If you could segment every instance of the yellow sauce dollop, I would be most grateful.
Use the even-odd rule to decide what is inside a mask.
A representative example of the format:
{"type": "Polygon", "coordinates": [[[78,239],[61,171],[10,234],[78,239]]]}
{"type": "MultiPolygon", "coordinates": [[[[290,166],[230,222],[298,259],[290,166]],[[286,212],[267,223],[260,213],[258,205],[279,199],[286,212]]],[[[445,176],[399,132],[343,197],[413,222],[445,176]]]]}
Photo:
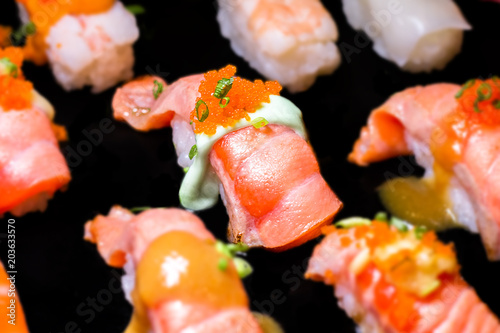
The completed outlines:
{"type": "Polygon", "coordinates": [[[387,181],[379,188],[379,195],[383,204],[391,214],[416,225],[425,226],[434,230],[441,230],[449,228],[459,227],[456,216],[454,215],[448,193],[448,191],[451,174],[436,164],[434,168],[434,176],[431,178],[426,178],[420,179],[416,177],[398,178],[387,181]]]}
{"type": "Polygon", "coordinates": [[[132,295],[134,300],[134,315],[126,333],[138,333],[147,332],[148,323],[147,316],[147,309],[159,306],[162,302],[171,301],[182,301],[188,303],[201,303],[219,309],[244,306],[248,308],[248,298],[234,265],[230,259],[217,251],[213,241],[201,240],[188,232],[178,231],[172,231],[161,236],[152,242],[144,254],[137,268],[136,288],[132,295]],[[223,269],[219,268],[220,259],[226,259],[228,266],[223,269]]]}

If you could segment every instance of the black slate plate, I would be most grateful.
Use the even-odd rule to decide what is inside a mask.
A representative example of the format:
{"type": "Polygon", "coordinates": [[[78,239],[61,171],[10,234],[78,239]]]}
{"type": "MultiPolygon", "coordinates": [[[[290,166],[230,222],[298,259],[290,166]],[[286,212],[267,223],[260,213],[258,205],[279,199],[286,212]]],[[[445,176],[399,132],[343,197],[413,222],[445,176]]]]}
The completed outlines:
{"type": "MultiPolygon", "coordinates": [[[[120,204],[126,207],[145,206],[179,206],[177,190],[184,174],[176,164],[170,129],[146,133],[138,133],[125,124],[113,122],[112,131],[93,144],[90,154],[78,158],[70,154],[87,138],[84,133],[98,128],[102,119],[111,119],[110,104],[114,89],[99,95],[91,95],[88,90],[66,93],[55,82],[48,67],[24,66],[27,77],[34,82],[36,88],[56,106],[57,122],[67,127],[71,140],[62,147],[72,168],[73,179],[67,192],[57,194],[45,214],[32,214],[16,219],[17,243],[17,284],[31,332],[123,332],[132,311],[119,289],[119,271],[106,266],[92,245],[83,241],[83,224],[99,213],[107,213],[112,205],[120,204]]],[[[421,169],[412,165],[410,159],[397,159],[362,169],[346,162],[346,157],[371,109],[379,105],[391,94],[410,86],[444,81],[462,83],[472,77],[485,77],[500,73],[498,23],[500,4],[468,0],[459,0],[459,4],[474,30],[466,33],[463,52],[443,71],[430,74],[415,75],[403,72],[374,53],[370,45],[344,58],[342,66],[331,76],[320,78],[310,91],[295,95],[283,93],[301,108],[325,178],[346,205],[339,218],[355,215],[372,216],[382,208],[374,189],[383,182],[385,171],[397,174],[421,174],[421,169]]],[[[160,71],[169,83],[183,76],[221,67],[229,63],[236,64],[240,76],[255,79],[261,76],[231,51],[228,41],[222,38],[215,18],[216,8],[214,1],[191,0],[158,2],[143,0],[147,13],[138,17],[142,35],[135,48],[137,60],[135,67],[137,75],[160,71]]],[[[312,242],[286,253],[274,254],[259,250],[251,251],[248,257],[256,272],[245,280],[253,310],[270,312],[288,332],[354,332],[354,325],[337,306],[330,287],[304,280],[302,276],[308,257],[317,241],[312,242]]],[[[496,314],[500,316],[500,263],[488,263],[478,236],[458,230],[441,234],[443,240],[455,242],[464,277],[496,314]]],[[[339,1],[323,1],[338,23],[341,46],[354,45],[356,33],[347,24],[339,1]]],[[[228,219],[223,206],[220,202],[215,208],[198,214],[218,238],[224,238],[228,219]]],[[[15,4],[11,0],[2,2],[0,24],[17,25],[15,4]]],[[[5,237],[1,238],[0,257],[6,261],[7,249],[5,237]]],[[[8,215],[1,219],[0,233],[6,232],[8,215]]]]}

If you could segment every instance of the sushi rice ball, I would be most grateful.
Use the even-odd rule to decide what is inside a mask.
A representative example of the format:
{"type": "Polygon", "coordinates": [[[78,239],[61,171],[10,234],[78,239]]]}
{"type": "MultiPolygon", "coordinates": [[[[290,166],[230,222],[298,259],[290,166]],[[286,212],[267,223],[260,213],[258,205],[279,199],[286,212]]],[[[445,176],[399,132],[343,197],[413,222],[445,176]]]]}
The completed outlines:
{"type": "Polygon", "coordinates": [[[230,40],[232,49],[251,64],[249,65],[271,80],[277,80],[291,92],[301,92],[311,88],[318,75],[330,75],[340,64],[342,59],[335,43],[338,37],[337,27],[332,17],[319,0],[218,0],[219,10],[217,18],[220,24],[222,35],[230,40]]]}
{"type": "Polygon", "coordinates": [[[54,3],[56,7],[50,8],[39,0],[17,0],[21,19],[25,25],[32,21],[37,30],[35,36],[28,38],[27,45],[31,46],[32,52],[27,52],[27,57],[39,65],[48,60],[52,68],[54,76],[65,90],[80,89],[87,85],[92,86],[92,92],[99,93],[113,86],[119,82],[133,78],[132,68],[134,63],[133,45],[140,35],[134,15],[119,1],[86,2],[74,1],[69,5],[58,5],[59,1],[54,3]],[[50,15],[55,9],[56,15],[50,15]]]}

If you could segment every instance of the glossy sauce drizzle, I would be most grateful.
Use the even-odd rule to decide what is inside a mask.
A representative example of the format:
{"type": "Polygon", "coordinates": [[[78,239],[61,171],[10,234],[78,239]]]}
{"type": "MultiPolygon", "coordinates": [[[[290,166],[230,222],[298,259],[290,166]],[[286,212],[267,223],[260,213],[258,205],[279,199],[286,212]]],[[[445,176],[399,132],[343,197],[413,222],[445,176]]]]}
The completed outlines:
{"type": "Polygon", "coordinates": [[[453,167],[461,161],[464,147],[470,134],[481,129],[500,125],[500,82],[496,77],[485,81],[479,80],[472,80],[466,83],[456,95],[457,105],[455,111],[446,116],[434,130],[431,136],[430,149],[434,158],[433,176],[422,179],[412,177],[389,180],[380,187],[379,194],[386,208],[393,214],[401,218],[418,225],[423,225],[435,229],[444,229],[459,226],[449,198],[449,189],[450,181],[454,173],[453,167]]]}
{"type": "Polygon", "coordinates": [[[221,270],[218,266],[219,260],[226,257],[216,250],[214,242],[201,240],[190,233],[179,231],[174,231],[161,236],[152,243],[144,254],[137,268],[136,289],[133,294],[135,310],[134,315],[127,332],[147,332],[145,323],[147,323],[147,309],[154,308],[167,301],[182,301],[188,303],[201,303],[219,309],[234,307],[248,307],[248,299],[235,267],[229,259],[227,269],[221,270]]]}

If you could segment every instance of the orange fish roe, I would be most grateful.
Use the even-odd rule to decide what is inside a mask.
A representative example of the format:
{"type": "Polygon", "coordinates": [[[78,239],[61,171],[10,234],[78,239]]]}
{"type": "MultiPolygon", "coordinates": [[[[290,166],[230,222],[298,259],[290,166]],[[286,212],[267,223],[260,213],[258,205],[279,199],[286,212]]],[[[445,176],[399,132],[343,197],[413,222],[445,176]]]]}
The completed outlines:
{"type": "MultiPolygon", "coordinates": [[[[418,310],[422,302],[431,303],[442,296],[442,291],[449,279],[461,279],[458,273],[459,269],[452,245],[446,245],[440,242],[434,232],[427,232],[419,239],[414,231],[400,231],[387,223],[379,221],[373,221],[371,225],[366,225],[343,229],[331,226],[322,230],[326,234],[335,234],[340,248],[353,247],[360,249],[358,253],[361,257],[355,257],[351,264],[363,256],[363,249],[370,248],[370,256],[363,262],[364,267],[359,271],[350,267],[351,273],[355,274],[357,297],[362,298],[366,292],[374,292],[373,305],[379,313],[386,314],[389,321],[396,331],[412,332],[419,325],[422,315],[418,310]],[[350,243],[346,238],[352,239],[350,243]]],[[[324,280],[333,285],[342,276],[337,276],[331,272],[326,272],[324,280]]]]}
{"type": "Polygon", "coordinates": [[[18,66],[18,74],[20,78],[22,76],[21,67],[24,59],[22,50],[20,48],[14,47],[8,47],[4,49],[0,48],[0,59],[4,58],[8,58],[11,62],[18,66]]]}
{"type": "Polygon", "coordinates": [[[33,61],[36,65],[43,65],[47,60],[45,52],[46,46],[45,39],[49,32],[51,27],[61,18],[67,14],[79,15],[88,14],[96,14],[104,12],[110,9],[117,0],[17,0],[17,2],[23,5],[26,9],[31,20],[36,25],[36,33],[26,39],[25,54],[26,59],[33,61]]]}
{"type": "Polygon", "coordinates": [[[459,104],[459,111],[465,114],[466,118],[473,124],[480,124],[490,126],[496,126],[500,125],[500,79],[496,77],[484,81],[479,79],[468,81],[457,95],[457,99],[459,104]]]}
{"type": "Polygon", "coordinates": [[[29,108],[32,106],[32,93],[33,87],[32,83],[25,80],[22,74],[21,67],[23,60],[23,53],[21,49],[13,47],[9,47],[4,50],[0,49],[0,59],[7,59],[18,67],[18,74],[17,78],[10,75],[4,75],[0,74],[0,107],[6,110],[19,110],[29,108]]]}
{"type": "Polygon", "coordinates": [[[51,127],[57,140],[57,141],[61,142],[68,141],[68,135],[65,127],[60,125],[57,125],[53,123],[51,123],[51,127]]]}
{"type": "Polygon", "coordinates": [[[362,272],[372,265],[382,272],[385,279],[397,288],[416,296],[428,293],[426,288],[430,288],[430,292],[439,286],[439,277],[443,274],[458,274],[460,268],[457,262],[453,245],[446,245],[440,242],[434,232],[427,232],[419,239],[414,231],[402,232],[385,222],[373,221],[371,225],[358,226],[353,228],[343,229],[332,227],[324,228],[323,233],[328,234],[335,233],[341,247],[355,246],[360,249],[367,247],[370,251],[370,256],[362,272]]]}
{"type": "MultiPolygon", "coordinates": [[[[222,100],[213,96],[219,81],[224,78],[229,79],[235,75],[236,71],[236,66],[229,65],[218,71],[214,70],[209,72],[204,75],[204,80],[200,83],[199,91],[201,95],[197,100],[197,102],[201,100],[207,105],[209,112],[208,117],[201,123],[196,116],[196,108],[192,111],[190,117],[194,125],[196,134],[203,133],[207,135],[215,135],[217,126],[221,125],[225,128],[233,126],[241,119],[251,120],[247,113],[253,113],[258,110],[262,103],[270,103],[270,95],[278,95],[282,89],[281,85],[275,81],[264,82],[260,80],[253,82],[238,77],[234,77],[234,81],[231,89],[226,96],[230,99],[226,107],[222,108],[219,104],[222,100]]],[[[206,109],[205,105],[201,104],[198,110],[201,119],[203,113],[206,109]]]]}

